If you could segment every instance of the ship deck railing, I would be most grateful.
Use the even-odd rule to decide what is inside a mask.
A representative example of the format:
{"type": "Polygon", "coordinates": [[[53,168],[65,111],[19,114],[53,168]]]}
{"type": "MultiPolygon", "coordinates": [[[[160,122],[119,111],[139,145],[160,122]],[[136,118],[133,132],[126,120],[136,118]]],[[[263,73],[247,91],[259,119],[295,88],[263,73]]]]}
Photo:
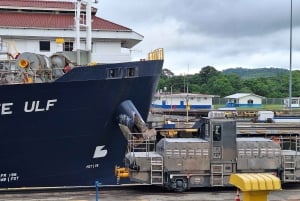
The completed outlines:
{"type": "Polygon", "coordinates": [[[128,138],[128,152],[149,152],[154,151],[155,147],[156,140],[155,136],[148,136],[144,133],[129,133],[128,138]]]}
{"type": "Polygon", "coordinates": [[[271,137],[272,140],[280,145],[281,149],[286,150],[292,150],[296,151],[296,153],[300,152],[300,137],[298,136],[284,136],[274,137],[273,135],[273,138],[271,137]]]}

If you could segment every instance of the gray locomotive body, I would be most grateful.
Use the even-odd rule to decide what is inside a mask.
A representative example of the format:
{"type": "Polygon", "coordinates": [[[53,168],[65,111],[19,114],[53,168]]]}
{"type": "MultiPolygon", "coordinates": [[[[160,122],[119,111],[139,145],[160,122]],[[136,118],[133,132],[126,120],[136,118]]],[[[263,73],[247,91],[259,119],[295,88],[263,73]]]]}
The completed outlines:
{"type": "MultiPolygon", "coordinates": [[[[152,145],[149,141],[145,141],[142,145],[136,146],[129,151],[125,157],[125,167],[128,169],[131,181],[140,183],[158,185],[177,191],[183,191],[193,187],[202,187],[229,186],[229,178],[232,173],[271,173],[277,176],[284,182],[296,182],[300,181],[300,158],[299,145],[295,146],[295,150],[282,150],[280,144],[265,138],[236,138],[236,121],[231,119],[217,118],[203,118],[201,121],[198,135],[193,138],[163,138],[152,145]],[[138,147],[143,147],[143,150],[136,151],[138,147]]],[[[296,139],[296,144],[300,142],[296,139]]]]}

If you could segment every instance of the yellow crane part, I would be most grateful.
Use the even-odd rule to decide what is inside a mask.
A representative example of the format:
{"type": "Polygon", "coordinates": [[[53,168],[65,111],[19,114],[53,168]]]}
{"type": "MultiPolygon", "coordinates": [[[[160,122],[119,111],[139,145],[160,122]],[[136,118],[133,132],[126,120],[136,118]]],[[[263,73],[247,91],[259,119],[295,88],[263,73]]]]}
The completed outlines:
{"type": "Polygon", "coordinates": [[[27,68],[29,65],[29,61],[26,59],[20,59],[18,63],[21,68],[27,68]]]}
{"type": "Polygon", "coordinates": [[[230,178],[229,183],[239,188],[243,193],[243,201],[267,201],[267,196],[270,191],[275,190],[281,190],[281,182],[279,178],[269,173],[241,173],[239,174],[231,174],[230,178]]]}
{"type": "Polygon", "coordinates": [[[124,167],[115,166],[115,174],[117,177],[117,183],[119,183],[120,179],[123,178],[129,178],[130,174],[129,173],[129,169],[124,167]]]}

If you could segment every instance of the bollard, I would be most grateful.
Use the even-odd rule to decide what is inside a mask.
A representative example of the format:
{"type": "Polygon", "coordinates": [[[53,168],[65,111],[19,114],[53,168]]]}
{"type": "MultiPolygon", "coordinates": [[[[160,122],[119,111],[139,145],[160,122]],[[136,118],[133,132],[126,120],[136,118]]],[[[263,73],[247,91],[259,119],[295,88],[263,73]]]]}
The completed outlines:
{"type": "MultiPolygon", "coordinates": [[[[281,190],[281,182],[279,178],[275,176],[270,173],[235,173],[230,175],[229,183],[236,186],[238,188],[243,192],[243,201],[268,201],[267,196],[270,191],[277,190],[281,190]]],[[[239,200],[239,196],[236,195],[236,200],[239,200]]]]}
{"type": "Polygon", "coordinates": [[[102,184],[103,183],[98,182],[100,181],[95,181],[96,195],[96,201],[98,201],[98,195],[99,189],[102,184]]]}

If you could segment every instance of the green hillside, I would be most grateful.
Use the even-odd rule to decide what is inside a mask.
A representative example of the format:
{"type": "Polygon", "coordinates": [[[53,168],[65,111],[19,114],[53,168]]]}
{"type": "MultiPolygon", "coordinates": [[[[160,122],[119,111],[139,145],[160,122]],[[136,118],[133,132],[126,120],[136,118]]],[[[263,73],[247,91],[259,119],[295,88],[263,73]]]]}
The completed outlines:
{"type": "Polygon", "coordinates": [[[253,69],[245,68],[238,67],[240,68],[231,68],[220,71],[224,74],[235,74],[239,76],[240,76],[241,79],[248,79],[266,77],[274,77],[274,76],[287,74],[290,72],[286,69],[270,67],[272,68],[257,68],[253,69]]]}

